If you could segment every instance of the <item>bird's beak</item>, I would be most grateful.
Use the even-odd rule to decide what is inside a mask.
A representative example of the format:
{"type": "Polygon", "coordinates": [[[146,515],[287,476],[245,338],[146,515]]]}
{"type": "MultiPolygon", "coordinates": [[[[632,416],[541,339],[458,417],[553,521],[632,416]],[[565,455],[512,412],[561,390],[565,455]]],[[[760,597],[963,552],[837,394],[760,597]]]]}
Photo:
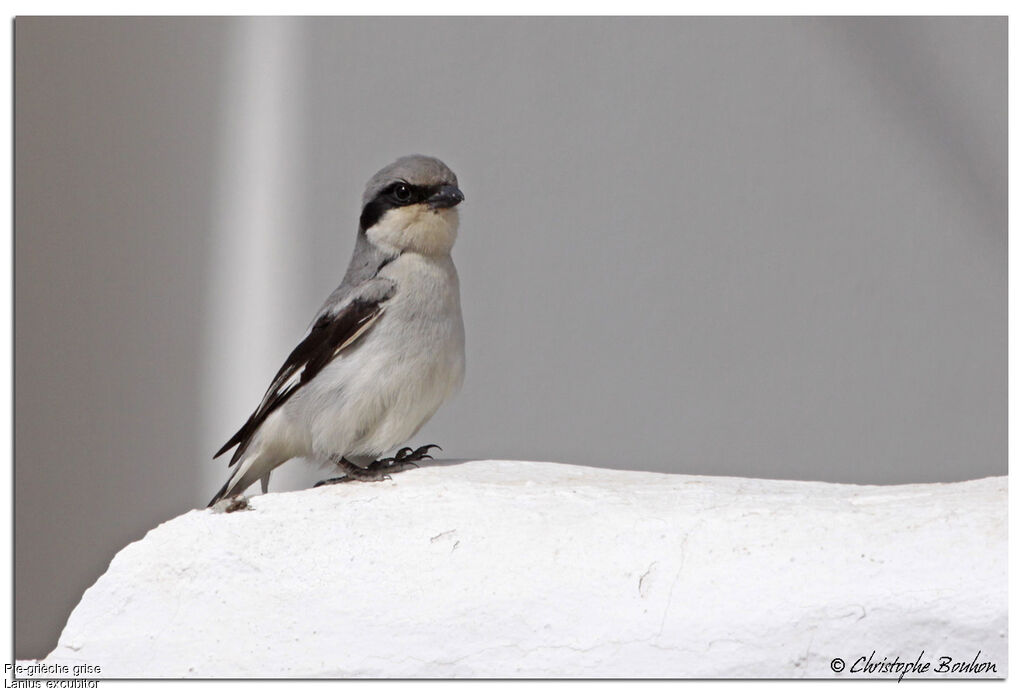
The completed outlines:
{"type": "Polygon", "coordinates": [[[459,188],[453,185],[444,185],[426,201],[432,208],[450,208],[456,206],[465,199],[464,195],[459,188]]]}

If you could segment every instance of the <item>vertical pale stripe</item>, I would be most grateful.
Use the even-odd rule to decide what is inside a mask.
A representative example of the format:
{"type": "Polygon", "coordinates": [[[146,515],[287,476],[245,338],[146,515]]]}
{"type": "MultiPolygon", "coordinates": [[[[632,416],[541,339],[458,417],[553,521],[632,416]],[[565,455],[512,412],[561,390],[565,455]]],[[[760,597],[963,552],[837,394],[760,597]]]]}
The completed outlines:
{"type": "Polygon", "coordinates": [[[218,159],[218,185],[212,231],[213,238],[205,321],[203,427],[198,458],[203,469],[201,497],[211,496],[227,477],[226,460],[210,461],[210,456],[238,428],[256,404],[290,347],[308,312],[306,285],[308,257],[302,181],[304,105],[301,22],[294,20],[247,18],[233,22],[224,80],[218,159]]]}

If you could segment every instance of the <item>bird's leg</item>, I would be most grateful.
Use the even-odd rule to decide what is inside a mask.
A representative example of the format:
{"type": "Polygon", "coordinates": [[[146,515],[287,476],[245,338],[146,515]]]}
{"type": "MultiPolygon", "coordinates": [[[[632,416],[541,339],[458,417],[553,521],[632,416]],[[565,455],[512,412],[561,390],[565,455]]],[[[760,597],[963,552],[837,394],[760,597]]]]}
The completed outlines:
{"type": "Polygon", "coordinates": [[[389,473],[403,471],[412,467],[418,467],[415,462],[433,458],[428,452],[433,448],[441,449],[438,445],[430,444],[414,450],[408,447],[400,448],[393,457],[380,459],[363,468],[342,457],[336,462],[344,472],[344,476],[332,478],[318,482],[314,487],[355,481],[379,481],[391,478],[389,473]]]}
{"type": "Polygon", "coordinates": [[[344,476],[332,478],[318,482],[314,487],[356,481],[378,481],[386,479],[390,479],[390,476],[378,470],[373,470],[369,467],[363,468],[349,461],[344,457],[340,457],[336,462],[339,467],[345,472],[344,476]]]}

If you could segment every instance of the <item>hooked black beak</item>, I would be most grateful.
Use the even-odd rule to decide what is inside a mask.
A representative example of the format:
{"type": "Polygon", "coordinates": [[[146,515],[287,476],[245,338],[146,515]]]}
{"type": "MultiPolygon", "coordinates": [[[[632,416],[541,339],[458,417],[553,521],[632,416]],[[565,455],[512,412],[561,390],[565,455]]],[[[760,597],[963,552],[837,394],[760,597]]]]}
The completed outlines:
{"type": "Polygon", "coordinates": [[[426,201],[432,208],[450,208],[456,206],[465,199],[464,195],[459,188],[453,185],[444,185],[439,189],[430,197],[426,201]]]}

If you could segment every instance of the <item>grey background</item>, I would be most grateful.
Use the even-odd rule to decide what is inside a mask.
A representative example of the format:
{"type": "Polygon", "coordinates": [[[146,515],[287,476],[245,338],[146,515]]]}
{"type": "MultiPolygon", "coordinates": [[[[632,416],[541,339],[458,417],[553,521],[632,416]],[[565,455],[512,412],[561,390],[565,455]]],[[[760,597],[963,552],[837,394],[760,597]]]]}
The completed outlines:
{"type": "MultiPolygon", "coordinates": [[[[438,155],[457,172],[467,197],[455,257],[462,279],[469,370],[463,392],[422,431],[417,443],[438,442],[452,458],[522,458],[654,471],[872,483],[950,481],[1007,473],[1007,24],[1005,18],[813,19],[768,18],[218,19],[19,18],[15,24],[15,641],[17,658],[42,656],[52,648],[69,611],[117,550],[159,522],[204,504],[225,478],[224,462],[209,457],[247,415],[324,296],[339,280],[352,249],[363,183],[377,168],[410,151],[438,155]]],[[[301,487],[324,472],[290,463],[273,488],[301,487]]]]}

